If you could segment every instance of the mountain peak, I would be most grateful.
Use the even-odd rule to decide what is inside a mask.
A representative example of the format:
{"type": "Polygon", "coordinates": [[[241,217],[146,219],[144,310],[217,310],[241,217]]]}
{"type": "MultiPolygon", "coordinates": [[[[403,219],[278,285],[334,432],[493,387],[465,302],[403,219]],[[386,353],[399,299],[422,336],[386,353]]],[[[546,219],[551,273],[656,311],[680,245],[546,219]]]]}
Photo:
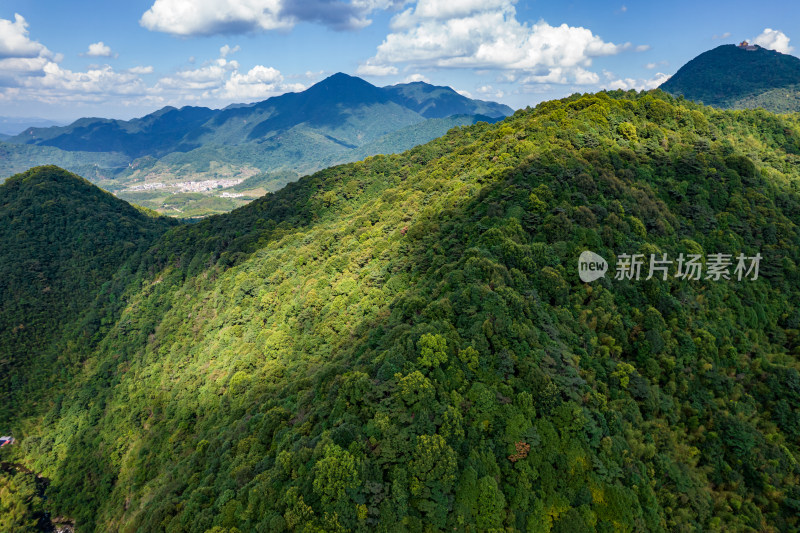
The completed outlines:
{"type": "Polygon", "coordinates": [[[720,108],[739,108],[762,107],[775,112],[800,111],[800,100],[795,89],[800,85],[800,58],[758,46],[726,44],[704,52],[688,62],[660,87],[666,92],[720,108]]]}
{"type": "Polygon", "coordinates": [[[318,82],[310,87],[306,92],[321,90],[340,90],[340,89],[368,91],[373,90],[378,90],[378,88],[363,79],[340,72],[338,72],[318,82]]]}
{"type": "Polygon", "coordinates": [[[41,166],[33,167],[26,171],[15,175],[8,178],[1,186],[23,189],[45,184],[49,183],[54,184],[69,184],[82,186],[93,189],[97,188],[87,180],[66,170],[54,165],[43,165],[41,166]]]}

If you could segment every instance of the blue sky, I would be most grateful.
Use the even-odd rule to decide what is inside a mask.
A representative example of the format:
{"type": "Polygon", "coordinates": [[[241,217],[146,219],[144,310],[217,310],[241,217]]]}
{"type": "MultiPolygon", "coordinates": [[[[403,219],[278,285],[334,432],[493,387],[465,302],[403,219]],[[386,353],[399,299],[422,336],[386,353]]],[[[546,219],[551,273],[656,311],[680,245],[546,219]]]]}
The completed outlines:
{"type": "Polygon", "coordinates": [[[655,87],[691,58],[715,46],[749,39],[782,52],[797,54],[793,43],[800,42],[800,6],[784,1],[563,2],[522,0],[309,0],[130,0],[126,2],[89,1],[7,0],[0,5],[0,115],[71,120],[85,115],[131,119],[167,105],[203,105],[217,108],[236,102],[250,102],[306,87],[337,71],[358,75],[379,86],[415,80],[450,86],[472,97],[503,102],[516,109],[573,93],[620,87],[642,89],[655,87]]]}

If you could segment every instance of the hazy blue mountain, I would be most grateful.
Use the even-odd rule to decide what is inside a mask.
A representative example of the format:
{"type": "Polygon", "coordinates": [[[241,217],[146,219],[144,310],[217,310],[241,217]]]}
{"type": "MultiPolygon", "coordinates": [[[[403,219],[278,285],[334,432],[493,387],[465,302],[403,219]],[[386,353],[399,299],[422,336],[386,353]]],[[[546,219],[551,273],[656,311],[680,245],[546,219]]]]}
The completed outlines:
{"type": "Polygon", "coordinates": [[[773,112],[785,112],[800,111],[800,58],[759,47],[749,50],[736,45],[722,45],[699,55],[680,68],[677,73],[659,87],[668,93],[721,108],[751,108],[762,107],[773,112]]]}
{"type": "Polygon", "coordinates": [[[453,115],[483,115],[497,118],[509,115],[514,111],[508,106],[466,98],[449,88],[435,86],[420,82],[379,88],[359,78],[340,73],[331,76],[302,92],[285,94],[250,105],[232,105],[220,110],[197,107],[167,107],[143,117],[128,121],[98,118],[83,118],[65,127],[30,128],[7,141],[14,143],[56,147],[67,151],[118,152],[134,158],[150,155],[159,157],[172,152],[187,152],[205,145],[235,145],[251,142],[260,142],[300,126],[321,133],[324,138],[347,149],[352,149],[374,141],[393,131],[434,118],[441,118],[453,115]]]}
{"type": "Polygon", "coordinates": [[[70,151],[109,152],[119,152],[132,157],[139,157],[145,155],[162,155],[176,150],[186,134],[200,126],[218,112],[207,108],[186,106],[180,109],[166,107],[143,117],[126,121],[122,120],[98,118],[82,118],[67,126],[42,128],[29,128],[8,141],[15,143],[51,146],[70,151]]]}
{"type": "Polygon", "coordinates": [[[451,89],[419,82],[380,88],[357,77],[337,73],[299,93],[288,93],[251,104],[235,104],[219,110],[200,107],[166,107],[143,117],[127,121],[99,118],[84,118],[64,127],[30,128],[0,144],[0,152],[9,155],[0,161],[0,175],[7,176],[35,165],[56,164],[82,175],[114,193],[150,208],[180,216],[195,216],[227,211],[266,191],[260,187],[241,197],[232,197],[230,191],[218,191],[225,201],[202,204],[217,206],[197,211],[181,200],[179,208],[172,200],[175,194],[188,192],[216,196],[216,189],[231,186],[232,182],[265,173],[279,173],[280,178],[269,180],[271,191],[287,176],[307,174],[335,164],[355,161],[371,155],[397,153],[445,134],[452,127],[473,124],[479,121],[494,122],[512,113],[512,109],[504,105],[466,98],[451,89]],[[223,184],[204,189],[187,191],[183,183],[222,179],[223,184]]]}
{"type": "Polygon", "coordinates": [[[65,125],[66,121],[58,121],[37,117],[16,117],[0,116],[0,140],[12,136],[16,135],[30,127],[38,127],[61,126],[65,125]]]}

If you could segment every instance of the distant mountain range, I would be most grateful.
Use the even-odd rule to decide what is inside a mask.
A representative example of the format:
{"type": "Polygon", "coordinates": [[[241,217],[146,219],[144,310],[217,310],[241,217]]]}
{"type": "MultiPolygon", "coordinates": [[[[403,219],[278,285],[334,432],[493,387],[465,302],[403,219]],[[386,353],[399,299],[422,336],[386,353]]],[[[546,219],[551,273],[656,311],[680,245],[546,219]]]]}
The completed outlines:
{"type": "Polygon", "coordinates": [[[0,116],[0,140],[16,135],[30,127],[38,127],[61,126],[65,125],[66,121],[57,121],[35,117],[14,117],[0,116]]]}
{"type": "Polygon", "coordinates": [[[701,54],[684,65],[659,88],[675,96],[683,96],[688,99],[721,108],[731,109],[760,108],[779,113],[800,111],[800,61],[797,57],[756,46],[748,48],[730,44],[720,46],[701,54]]]}
{"type": "MultiPolygon", "coordinates": [[[[218,110],[201,107],[167,107],[143,117],[126,121],[100,118],[82,118],[67,126],[42,128],[32,127],[0,144],[0,176],[7,176],[38,164],[56,163],[91,180],[129,200],[167,212],[172,193],[197,192],[209,186],[197,185],[187,190],[186,181],[211,183],[211,187],[225,189],[233,183],[264,172],[290,176],[312,172],[331,165],[356,160],[379,153],[397,153],[440,136],[452,127],[473,124],[479,121],[495,122],[514,112],[506,105],[467,98],[450,88],[416,82],[379,88],[357,77],[338,73],[299,93],[289,93],[248,105],[234,105],[218,110]]],[[[249,200],[240,196],[201,213],[226,211],[249,200]]],[[[271,180],[273,190],[286,183],[281,180],[271,180]]],[[[252,192],[256,197],[266,191],[260,189],[252,192]]]]}

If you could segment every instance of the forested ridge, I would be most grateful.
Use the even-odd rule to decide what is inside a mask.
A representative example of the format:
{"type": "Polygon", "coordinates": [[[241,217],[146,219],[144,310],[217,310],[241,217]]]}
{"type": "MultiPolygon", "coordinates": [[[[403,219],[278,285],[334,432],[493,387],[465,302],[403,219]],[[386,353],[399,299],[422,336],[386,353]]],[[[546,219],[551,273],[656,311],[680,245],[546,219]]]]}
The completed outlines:
{"type": "MultiPolygon", "coordinates": [[[[83,308],[72,311],[46,341],[22,352],[4,359],[0,433],[11,431],[19,442],[0,451],[3,460],[20,462],[51,479],[44,503],[51,514],[72,517],[82,531],[674,531],[798,531],[800,455],[800,271],[800,126],[797,115],[778,116],[761,111],[718,111],[666,95],[617,91],[572,97],[519,111],[501,123],[455,128],[442,138],[396,156],[379,156],[317,172],[228,214],[147,234],[148,250],[123,256],[83,308]],[[655,279],[579,281],[576,258],[587,248],[609,259],[622,254],[762,254],[757,280],[655,279]]],[[[15,178],[0,187],[2,197],[25,194],[25,181],[15,178]]],[[[26,323],[25,309],[4,310],[3,323],[26,323]]],[[[21,234],[8,231],[2,245],[20,246],[21,234]]],[[[0,215],[14,218],[18,204],[0,204],[0,215]]],[[[58,275],[81,280],[84,270],[78,265],[58,275]]],[[[32,281],[22,276],[10,290],[27,292],[32,281]]],[[[88,193],[75,190],[63,195],[86,200],[88,193]]],[[[150,218],[135,225],[161,224],[150,218]]]]}

